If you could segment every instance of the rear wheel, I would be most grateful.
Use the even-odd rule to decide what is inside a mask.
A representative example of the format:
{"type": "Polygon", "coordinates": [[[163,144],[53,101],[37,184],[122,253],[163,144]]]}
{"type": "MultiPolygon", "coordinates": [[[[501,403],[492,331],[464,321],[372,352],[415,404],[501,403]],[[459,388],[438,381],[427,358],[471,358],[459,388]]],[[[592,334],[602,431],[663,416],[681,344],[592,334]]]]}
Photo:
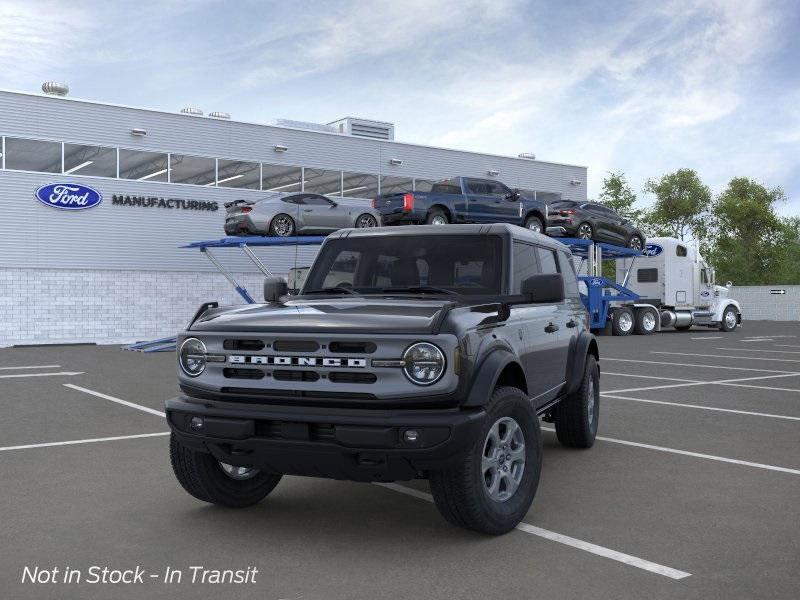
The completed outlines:
{"type": "Polygon", "coordinates": [[[231,508],[244,508],[258,503],[272,491],[281,479],[281,474],[266,473],[252,467],[238,467],[217,461],[212,455],[195,451],[182,445],[173,434],[170,439],[170,456],[173,470],[181,486],[190,494],[199,500],[231,508]]]}
{"type": "Polygon", "coordinates": [[[618,336],[626,336],[632,333],[634,326],[634,315],[630,308],[625,307],[615,308],[612,317],[612,334],[618,336]]]}
{"type": "Polygon", "coordinates": [[[599,370],[595,357],[589,353],[586,358],[583,376],[579,389],[557,405],[552,413],[558,439],[561,444],[568,447],[588,448],[593,445],[597,434],[599,415],[599,370]]]}
{"type": "Polygon", "coordinates": [[[730,332],[735,330],[738,324],[738,319],[736,311],[733,307],[729,306],[725,310],[723,314],[722,320],[720,324],[720,330],[726,332],[730,332]]]}
{"type": "Polygon", "coordinates": [[[633,235],[628,239],[627,247],[634,250],[641,250],[644,246],[644,242],[642,238],[638,235],[633,235]]]}
{"type": "Polygon", "coordinates": [[[432,209],[428,214],[426,218],[426,224],[437,225],[445,225],[449,223],[449,220],[447,214],[443,210],[439,209],[432,209]]]}
{"type": "Polygon", "coordinates": [[[594,234],[592,226],[588,223],[585,222],[580,224],[577,230],[577,238],[581,239],[585,239],[587,240],[592,239],[594,234]]]}
{"type": "Polygon", "coordinates": [[[536,233],[542,233],[544,230],[542,221],[536,216],[529,216],[525,222],[525,228],[536,233]]]}
{"type": "Polygon", "coordinates": [[[432,472],[430,476],[431,490],[437,507],[446,520],[458,526],[490,534],[500,534],[508,532],[518,524],[529,510],[538,486],[542,457],[542,442],[539,421],[527,397],[518,388],[502,387],[495,390],[487,407],[487,417],[476,440],[459,461],[446,470],[432,472]]]}
{"type": "Polygon", "coordinates": [[[378,226],[377,219],[371,214],[366,213],[361,215],[356,219],[355,224],[355,228],[373,228],[378,226]]]}
{"type": "Polygon", "coordinates": [[[655,332],[657,323],[655,311],[647,308],[640,308],[635,311],[634,333],[638,335],[649,335],[655,332]]]}
{"type": "Polygon", "coordinates": [[[269,230],[272,235],[279,237],[287,237],[292,235],[295,231],[295,224],[293,219],[287,215],[282,213],[277,215],[272,219],[269,230]]]}

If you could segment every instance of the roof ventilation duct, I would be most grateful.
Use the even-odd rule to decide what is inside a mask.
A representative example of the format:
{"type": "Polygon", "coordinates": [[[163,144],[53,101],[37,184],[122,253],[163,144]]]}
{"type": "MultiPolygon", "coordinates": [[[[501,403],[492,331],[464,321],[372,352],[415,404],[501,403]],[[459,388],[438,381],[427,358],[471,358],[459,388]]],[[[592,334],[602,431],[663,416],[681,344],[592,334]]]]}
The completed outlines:
{"type": "Polygon", "coordinates": [[[217,111],[212,111],[207,115],[211,118],[229,120],[231,117],[230,113],[217,111]]]}
{"type": "Polygon", "coordinates": [[[42,90],[45,94],[55,96],[59,96],[63,97],[68,95],[69,91],[69,86],[66,84],[52,81],[48,81],[43,83],[41,87],[42,90]]]}
{"type": "Polygon", "coordinates": [[[180,110],[180,113],[196,116],[203,116],[203,111],[199,108],[190,106],[186,106],[180,110]]]}
{"type": "Polygon", "coordinates": [[[387,122],[382,122],[352,117],[347,117],[330,123],[340,133],[353,136],[379,140],[394,141],[394,124],[387,122]]]}
{"type": "Polygon", "coordinates": [[[518,158],[529,160],[536,160],[536,157],[534,153],[528,152],[525,152],[518,154],[518,158]]]}

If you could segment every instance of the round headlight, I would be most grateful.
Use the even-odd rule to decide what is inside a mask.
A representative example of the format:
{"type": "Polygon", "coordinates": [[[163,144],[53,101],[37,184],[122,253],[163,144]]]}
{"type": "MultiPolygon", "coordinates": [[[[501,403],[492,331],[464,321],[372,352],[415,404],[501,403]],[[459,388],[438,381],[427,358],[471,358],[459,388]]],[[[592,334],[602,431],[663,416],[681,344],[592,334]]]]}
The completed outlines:
{"type": "Polygon", "coordinates": [[[430,343],[424,342],[420,342],[414,344],[407,348],[402,357],[405,363],[403,370],[407,377],[414,383],[420,385],[429,385],[434,383],[440,379],[445,372],[446,362],[443,352],[436,346],[430,343]]]}
{"type": "Polygon", "coordinates": [[[202,341],[195,338],[188,338],[180,345],[179,356],[179,363],[184,373],[191,377],[199,376],[205,370],[206,364],[206,348],[202,341]]]}

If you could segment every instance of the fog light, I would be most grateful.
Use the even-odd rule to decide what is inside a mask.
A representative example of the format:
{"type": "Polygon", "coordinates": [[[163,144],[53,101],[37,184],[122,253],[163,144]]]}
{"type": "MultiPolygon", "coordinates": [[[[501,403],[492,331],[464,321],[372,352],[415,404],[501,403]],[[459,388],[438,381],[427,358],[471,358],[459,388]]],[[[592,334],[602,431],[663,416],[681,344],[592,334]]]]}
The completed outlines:
{"type": "Polygon", "coordinates": [[[190,429],[195,431],[199,431],[203,429],[204,425],[203,418],[199,417],[193,417],[190,421],[190,429]]]}
{"type": "Polygon", "coordinates": [[[416,430],[406,430],[404,433],[404,440],[409,443],[416,443],[419,439],[419,432],[416,430]]]}

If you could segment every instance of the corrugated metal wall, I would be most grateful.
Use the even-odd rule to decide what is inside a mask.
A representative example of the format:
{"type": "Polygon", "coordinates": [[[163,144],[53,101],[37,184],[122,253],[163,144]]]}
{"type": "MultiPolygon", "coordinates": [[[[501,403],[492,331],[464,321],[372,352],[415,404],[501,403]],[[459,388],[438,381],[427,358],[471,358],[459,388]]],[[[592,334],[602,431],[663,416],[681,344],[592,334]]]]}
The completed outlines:
{"type": "Polygon", "coordinates": [[[800,285],[776,285],[772,286],[735,286],[731,288],[730,296],[741,303],[743,319],[745,323],[750,320],[800,321],[800,285]]]}
{"type": "MultiPolygon", "coordinates": [[[[67,99],[0,91],[0,135],[110,146],[358,172],[435,179],[456,175],[483,177],[491,168],[500,172],[498,178],[509,186],[561,193],[565,198],[586,199],[586,168],[358,138],[353,137],[121,107],[67,99]],[[146,129],[146,137],[133,137],[130,132],[134,128],[146,129]],[[276,144],[287,146],[289,151],[280,153],[273,151],[276,144]],[[403,165],[389,166],[389,158],[403,160],[403,165]]],[[[91,268],[157,270],[206,270],[210,267],[200,252],[176,249],[181,243],[223,237],[224,202],[243,197],[261,197],[258,191],[88,177],[0,171],[0,259],[5,267],[91,268]],[[43,184],[73,182],[91,186],[103,194],[103,204],[87,211],[61,211],[43,205],[34,199],[34,190],[43,184]],[[153,196],[220,202],[219,212],[120,206],[111,205],[113,194],[153,196]]],[[[268,264],[283,272],[294,263],[294,250],[264,250],[269,253],[268,264]]],[[[238,257],[238,252],[225,252],[226,264],[235,270],[252,271],[250,263],[238,257]]],[[[298,264],[309,264],[317,249],[300,247],[298,264]]]]}

